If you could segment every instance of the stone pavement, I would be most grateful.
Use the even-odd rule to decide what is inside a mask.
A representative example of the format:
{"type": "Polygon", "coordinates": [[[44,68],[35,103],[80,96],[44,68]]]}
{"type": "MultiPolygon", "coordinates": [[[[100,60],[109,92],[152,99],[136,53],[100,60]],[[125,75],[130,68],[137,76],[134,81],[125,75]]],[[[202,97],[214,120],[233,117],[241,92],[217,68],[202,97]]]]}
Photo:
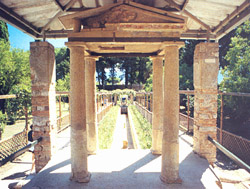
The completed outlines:
{"type": "Polygon", "coordinates": [[[102,150],[98,151],[96,155],[90,155],[88,158],[88,163],[89,171],[91,174],[91,179],[89,183],[81,183],[71,182],[69,179],[71,171],[70,158],[70,147],[69,142],[66,147],[62,148],[54,155],[52,159],[42,171],[35,176],[32,180],[25,184],[23,188],[92,188],[96,189],[111,188],[144,188],[214,188],[219,188],[216,184],[216,178],[212,173],[209,168],[208,162],[192,152],[191,140],[180,133],[179,143],[180,141],[180,176],[182,180],[182,184],[173,184],[169,185],[162,183],[160,179],[161,165],[161,156],[154,155],[153,156],[149,150],[127,150],[118,149],[102,150]]]}

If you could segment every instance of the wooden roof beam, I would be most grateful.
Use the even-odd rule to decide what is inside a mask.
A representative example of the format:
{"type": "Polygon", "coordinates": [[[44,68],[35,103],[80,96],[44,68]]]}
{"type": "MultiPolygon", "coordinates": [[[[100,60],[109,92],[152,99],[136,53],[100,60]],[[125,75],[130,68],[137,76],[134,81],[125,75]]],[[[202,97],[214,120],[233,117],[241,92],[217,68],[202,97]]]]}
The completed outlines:
{"type": "Polygon", "coordinates": [[[50,19],[48,23],[41,29],[41,33],[42,33],[47,29],[48,29],[51,23],[61,15],[74,5],[76,1],[79,1],[77,0],[71,0],[69,3],[64,6],[63,10],[61,9],[58,11],[54,17],[50,19]]]}
{"type": "Polygon", "coordinates": [[[63,11],[63,7],[59,1],[58,0],[54,0],[55,4],[63,11]]]}
{"type": "Polygon", "coordinates": [[[170,4],[170,6],[172,6],[178,10],[181,11],[181,6],[176,3],[172,0],[164,0],[170,4]]]}
{"type": "Polygon", "coordinates": [[[228,23],[236,16],[243,11],[250,5],[250,1],[248,0],[247,0],[238,7],[230,14],[222,21],[213,29],[213,32],[216,33],[220,30],[228,23]]]}
{"type": "Polygon", "coordinates": [[[181,8],[186,5],[185,4],[188,2],[186,1],[183,5],[183,6],[181,6],[176,3],[172,0],[164,0],[167,2],[175,8],[180,11],[187,16],[192,19],[199,24],[205,28],[210,32],[211,32],[211,28],[206,24],[199,19],[188,11],[181,8]]]}
{"type": "Polygon", "coordinates": [[[247,8],[238,15],[232,19],[231,19],[229,23],[223,27],[222,26],[221,30],[216,33],[216,38],[219,39],[221,38],[228,33],[233,29],[245,21],[249,19],[250,19],[250,6],[247,7],[249,8],[247,8]]]}
{"type": "Polygon", "coordinates": [[[183,10],[182,13],[184,14],[195,21],[196,22],[205,28],[210,32],[211,32],[211,28],[206,24],[199,19],[188,11],[187,10],[183,10]]]}
{"type": "Polygon", "coordinates": [[[6,6],[2,3],[0,1],[0,10],[2,13],[0,14],[0,18],[1,17],[7,21],[11,20],[10,23],[17,26],[18,27],[22,30],[28,32],[32,34],[30,35],[36,36],[36,35],[41,33],[38,28],[33,25],[22,17],[17,14],[11,9],[6,6]],[[10,17],[10,19],[7,18],[10,17]]]}
{"type": "Polygon", "coordinates": [[[185,0],[182,6],[181,7],[182,12],[184,10],[185,10],[186,7],[189,1],[190,0],[185,0]]]}

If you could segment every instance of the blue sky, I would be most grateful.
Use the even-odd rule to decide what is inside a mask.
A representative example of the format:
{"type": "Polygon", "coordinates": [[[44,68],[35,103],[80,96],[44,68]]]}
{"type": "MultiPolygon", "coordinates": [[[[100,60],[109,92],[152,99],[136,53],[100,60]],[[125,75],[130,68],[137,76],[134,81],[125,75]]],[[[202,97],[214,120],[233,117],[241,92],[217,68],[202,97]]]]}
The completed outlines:
{"type": "MultiPolygon", "coordinates": [[[[8,24],[9,38],[11,46],[11,47],[15,48],[19,48],[25,50],[29,50],[30,46],[30,42],[33,42],[34,40],[33,38],[19,30],[12,26],[8,24]]],[[[55,48],[64,47],[65,47],[64,43],[68,40],[66,39],[48,39],[48,43],[49,41],[55,48]]],[[[222,76],[219,72],[218,78],[218,82],[219,84],[222,80],[222,76]]]]}
{"type": "MultiPolygon", "coordinates": [[[[8,24],[9,38],[11,46],[11,47],[15,48],[19,48],[25,50],[29,50],[30,46],[30,42],[33,42],[34,40],[33,38],[23,32],[8,24]]],[[[48,43],[49,41],[55,48],[60,47],[65,47],[64,43],[68,40],[66,39],[48,39],[48,43]]]]}

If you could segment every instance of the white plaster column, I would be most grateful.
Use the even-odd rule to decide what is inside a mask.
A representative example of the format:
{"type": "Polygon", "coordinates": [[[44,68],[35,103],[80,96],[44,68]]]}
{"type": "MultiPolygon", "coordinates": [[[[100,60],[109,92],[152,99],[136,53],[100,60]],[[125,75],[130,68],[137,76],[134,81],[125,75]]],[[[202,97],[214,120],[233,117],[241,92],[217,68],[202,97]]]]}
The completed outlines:
{"type": "Polygon", "coordinates": [[[90,178],[90,175],[88,171],[88,163],[87,159],[88,155],[87,148],[87,137],[86,114],[86,106],[85,83],[85,72],[84,51],[84,47],[76,46],[69,46],[70,50],[70,94],[71,126],[71,140],[70,138],[71,146],[71,167],[72,171],[71,180],[79,182],[89,182],[90,178]]]}
{"type": "Polygon", "coordinates": [[[88,154],[96,154],[96,152],[98,148],[98,131],[97,127],[96,100],[96,57],[87,56],[89,57],[85,57],[85,82],[86,88],[85,86],[86,92],[86,111],[88,138],[87,136],[88,150],[88,154]]]}
{"type": "Polygon", "coordinates": [[[163,120],[163,57],[158,56],[156,57],[151,57],[151,58],[153,62],[153,106],[152,135],[152,148],[151,150],[153,154],[161,154],[162,152],[162,134],[163,134],[162,130],[163,120]]]}
{"type": "Polygon", "coordinates": [[[164,114],[163,123],[163,129],[162,152],[162,160],[161,181],[168,183],[181,183],[181,179],[179,177],[179,141],[178,137],[179,127],[179,48],[178,44],[173,44],[173,45],[165,47],[165,57],[164,80],[164,103],[163,110],[164,114]]]}

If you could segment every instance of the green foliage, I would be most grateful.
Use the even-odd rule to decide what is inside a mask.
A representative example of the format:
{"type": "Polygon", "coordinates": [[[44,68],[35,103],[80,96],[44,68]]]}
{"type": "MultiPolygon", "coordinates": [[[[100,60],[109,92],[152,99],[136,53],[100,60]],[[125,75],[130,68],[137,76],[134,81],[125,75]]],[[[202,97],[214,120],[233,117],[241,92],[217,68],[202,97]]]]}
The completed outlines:
{"type": "MultiPolygon", "coordinates": [[[[241,92],[250,93],[250,21],[247,21],[236,29],[236,35],[233,37],[231,39],[230,47],[225,57],[229,64],[223,68],[221,72],[223,76],[223,79],[220,85],[220,90],[227,92],[241,92]]],[[[249,119],[250,109],[250,102],[248,98],[228,96],[224,98],[225,103],[224,108],[224,115],[229,117],[238,123],[242,123],[248,119],[249,119]]]]}
{"type": "Polygon", "coordinates": [[[145,87],[145,91],[148,92],[152,92],[153,90],[153,74],[151,74],[149,78],[146,80],[145,87]]]}
{"type": "Polygon", "coordinates": [[[131,110],[132,118],[135,127],[136,133],[137,133],[139,142],[142,149],[150,149],[152,145],[152,126],[140,113],[133,104],[132,106],[129,106],[129,110],[131,110]]]}
{"type": "Polygon", "coordinates": [[[3,114],[0,110],[0,141],[1,139],[1,135],[4,131],[4,128],[6,124],[6,114],[3,114]]]}
{"type": "Polygon", "coordinates": [[[99,149],[108,149],[110,148],[112,144],[114,131],[116,124],[118,113],[118,112],[120,108],[117,106],[115,106],[110,109],[110,110],[106,115],[103,120],[99,123],[98,131],[99,149]]]}
{"type": "Polygon", "coordinates": [[[56,80],[60,80],[58,79],[64,80],[67,75],[69,74],[70,66],[70,53],[68,48],[56,48],[55,50],[56,66],[56,80]]]}
{"type": "Polygon", "coordinates": [[[70,89],[70,75],[69,73],[65,75],[63,79],[58,79],[56,85],[56,91],[69,91],[70,89]]]}
{"type": "Polygon", "coordinates": [[[25,108],[30,109],[31,109],[31,89],[29,85],[24,84],[21,84],[13,86],[10,92],[12,94],[16,94],[16,98],[14,98],[6,100],[6,104],[7,109],[6,110],[9,124],[14,124],[16,120],[24,115],[25,115],[25,108]]]}
{"type": "Polygon", "coordinates": [[[3,39],[5,43],[6,42],[9,42],[9,36],[7,24],[1,20],[0,21],[0,39],[3,39]]]}

